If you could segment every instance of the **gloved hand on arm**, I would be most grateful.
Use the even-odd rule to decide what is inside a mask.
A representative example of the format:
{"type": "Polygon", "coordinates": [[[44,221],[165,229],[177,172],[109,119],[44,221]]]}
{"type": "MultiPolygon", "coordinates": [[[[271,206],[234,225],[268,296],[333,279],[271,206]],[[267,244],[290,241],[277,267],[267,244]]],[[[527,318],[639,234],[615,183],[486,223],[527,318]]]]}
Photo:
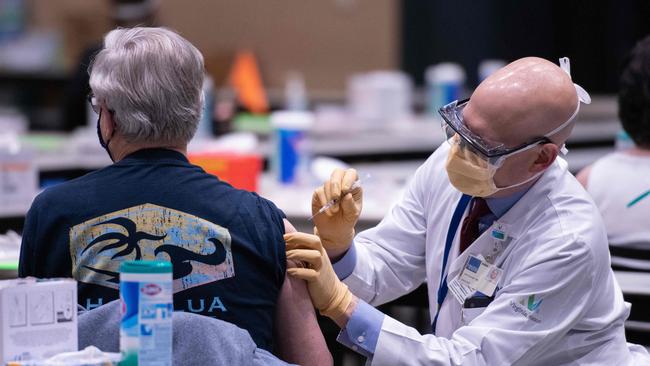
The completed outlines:
{"type": "Polygon", "coordinates": [[[340,327],[344,327],[353,311],[357,301],[346,285],[339,280],[332,266],[328,256],[318,236],[297,232],[283,235],[286,242],[286,253],[287,259],[300,263],[305,267],[288,268],[287,272],[290,276],[301,279],[306,281],[312,304],[319,310],[321,314],[334,320],[340,327]]]}
{"type": "Polygon", "coordinates": [[[358,180],[358,175],[355,169],[335,169],[328,181],[314,191],[312,198],[312,210],[313,220],[316,227],[315,233],[321,238],[323,245],[330,257],[336,260],[349,249],[355,234],[355,226],[361,213],[363,190],[359,187],[351,190],[352,185],[358,180]],[[316,213],[332,199],[338,202],[321,214],[316,213]]]}

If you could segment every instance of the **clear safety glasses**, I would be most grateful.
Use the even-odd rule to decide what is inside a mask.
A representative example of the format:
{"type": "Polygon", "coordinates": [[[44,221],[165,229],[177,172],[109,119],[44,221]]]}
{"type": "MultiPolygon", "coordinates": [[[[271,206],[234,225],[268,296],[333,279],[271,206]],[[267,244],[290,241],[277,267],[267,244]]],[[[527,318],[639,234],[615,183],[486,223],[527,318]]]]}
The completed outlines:
{"type": "MultiPolygon", "coordinates": [[[[549,134],[534,139],[514,147],[507,147],[502,143],[497,142],[486,139],[472,132],[466,125],[463,118],[463,111],[470,99],[459,101],[455,101],[447,105],[440,108],[439,112],[443,119],[442,123],[442,127],[447,139],[451,143],[458,143],[462,147],[466,147],[484,157],[488,160],[496,160],[493,158],[505,157],[521,151],[527,150],[537,145],[547,143],[552,143],[548,136],[549,136],[557,131],[553,131],[549,134]]],[[[564,128],[565,124],[560,127],[564,128]]]]}

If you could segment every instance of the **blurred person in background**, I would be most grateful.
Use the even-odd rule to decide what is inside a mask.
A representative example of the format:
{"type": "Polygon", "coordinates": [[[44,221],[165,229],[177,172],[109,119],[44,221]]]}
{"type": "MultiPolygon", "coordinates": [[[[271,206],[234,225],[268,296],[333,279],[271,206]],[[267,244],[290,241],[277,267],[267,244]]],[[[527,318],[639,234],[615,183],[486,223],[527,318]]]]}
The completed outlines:
{"type": "MultiPolygon", "coordinates": [[[[87,125],[89,118],[89,109],[86,98],[90,91],[88,70],[93,58],[103,47],[100,40],[83,50],[79,59],[75,65],[69,81],[66,86],[63,102],[63,126],[66,131],[71,131],[77,127],[87,125]]],[[[157,25],[155,20],[160,0],[110,0],[110,13],[111,21],[115,27],[128,28],[139,26],[146,26],[151,27],[157,25]]]]}
{"type": "Polygon", "coordinates": [[[579,172],[577,178],[592,196],[603,217],[607,231],[613,268],[617,270],[626,270],[650,272],[650,37],[646,37],[638,43],[624,61],[618,97],[619,115],[624,130],[634,142],[634,147],[609,154],[579,172]]]}
{"type": "Polygon", "coordinates": [[[275,205],[253,193],[237,189],[189,163],[186,155],[187,145],[196,131],[203,105],[204,64],[202,55],[191,43],[166,28],[137,28],[113,30],[106,35],[103,48],[94,58],[90,74],[91,95],[89,101],[98,114],[97,131],[99,141],[115,164],[48,189],[36,197],[26,217],[19,266],[19,275],[42,278],[72,277],[78,281],[78,303],[90,310],[119,298],[119,264],[126,260],[169,260],[173,266],[174,309],[228,321],[248,331],[258,347],[278,354],[284,360],[305,365],[331,364],[332,360],[321,333],[303,281],[286,278],[286,260],[283,233],[295,230],[275,205]]]}

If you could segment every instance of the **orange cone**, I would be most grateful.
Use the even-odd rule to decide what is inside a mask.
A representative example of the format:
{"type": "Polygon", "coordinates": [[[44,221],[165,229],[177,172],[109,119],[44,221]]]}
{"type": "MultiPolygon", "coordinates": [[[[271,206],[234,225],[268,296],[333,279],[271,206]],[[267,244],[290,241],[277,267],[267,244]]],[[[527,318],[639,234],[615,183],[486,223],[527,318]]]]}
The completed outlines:
{"type": "Polygon", "coordinates": [[[255,56],[251,51],[240,51],[236,56],[230,73],[229,80],[230,84],[236,90],[240,104],[253,113],[259,114],[268,112],[269,105],[255,56]]]}

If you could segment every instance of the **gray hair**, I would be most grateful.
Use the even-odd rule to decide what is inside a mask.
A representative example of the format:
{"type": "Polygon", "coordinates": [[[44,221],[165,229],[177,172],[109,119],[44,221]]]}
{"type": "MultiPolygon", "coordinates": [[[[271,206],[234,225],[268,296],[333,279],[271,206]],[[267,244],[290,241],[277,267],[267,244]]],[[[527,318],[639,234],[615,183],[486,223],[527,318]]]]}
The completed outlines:
{"type": "Polygon", "coordinates": [[[169,144],[189,142],[196,131],[198,122],[201,117],[203,102],[202,90],[204,75],[203,57],[199,50],[188,41],[176,33],[166,28],[156,28],[136,27],[127,29],[116,29],[108,33],[104,39],[104,48],[96,55],[90,68],[90,86],[96,98],[112,111],[118,130],[128,142],[143,142],[169,144]]]}

